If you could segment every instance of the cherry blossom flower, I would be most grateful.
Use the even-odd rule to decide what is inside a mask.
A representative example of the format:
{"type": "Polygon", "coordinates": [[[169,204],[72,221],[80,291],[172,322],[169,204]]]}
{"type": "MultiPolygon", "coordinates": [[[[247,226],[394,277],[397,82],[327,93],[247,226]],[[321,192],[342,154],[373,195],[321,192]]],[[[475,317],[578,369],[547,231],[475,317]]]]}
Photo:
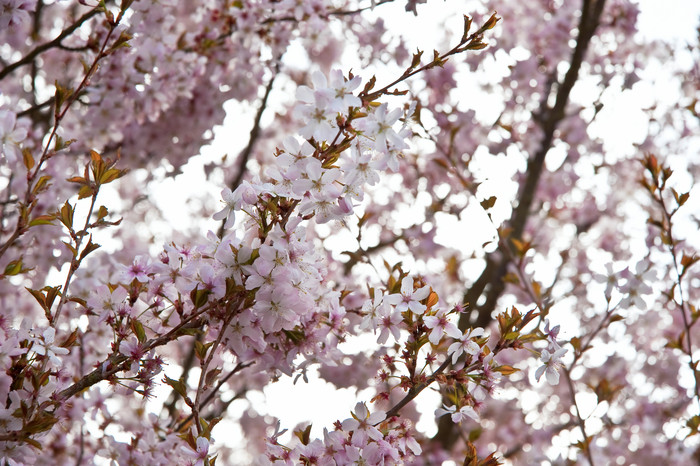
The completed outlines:
{"type": "Polygon", "coordinates": [[[134,337],[127,340],[122,340],[119,346],[119,352],[123,355],[128,357],[132,362],[130,370],[135,373],[139,371],[140,361],[145,353],[141,345],[138,340],[134,337]]]}
{"type": "Polygon", "coordinates": [[[351,80],[346,80],[341,70],[337,69],[332,69],[329,74],[329,88],[331,92],[332,99],[328,106],[329,109],[340,113],[346,112],[349,107],[360,107],[362,103],[361,99],[351,93],[360,86],[361,82],[360,76],[353,76],[351,80]]]}
{"type": "Polygon", "coordinates": [[[36,8],[36,0],[0,0],[0,30],[4,30],[7,28],[11,28],[20,26],[31,21],[31,18],[29,12],[33,12],[36,8]]]}
{"type": "Polygon", "coordinates": [[[333,91],[327,88],[327,81],[325,77],[320,71],[312,73],[311,79],[315,89],[304,86],[298,87],[296,93],[297,99],[304,104],[297,107],[299,115],[306,121],[306,125],[299,132],[304,138],[309,139],[313,138],[319,141],[331,141],[337,133],[338,129],[336,122],[337,111],[334,111],[330,106],[335,97],[333,91]]]}
{"type": "Polygon", "coordinates": [[[545,319],[544,333],[551,347],[555,350],[562,348],[557,341],[557,337],[561,328],[558,324],[550,329],[550,324],[549,319],[545,319]]]}
{"type": "Polygon", "coordinates": [[[0,367],[9,366],[12,357],[21,355],[27,352],[27,348],[21,347],[19,343],[19,339],[15,334],[6,339],[0,343],[0,367]]]}
{"type": "Polygon", "coordinates": [[[538,368],[535,374],[536,379],[538,382],[543,374],[544,374],[547,380],[550,385],[557,385],[559,382],[559,368],[563,366],[560,360],[564,354],[568,351],[566,348],[560,348],[553,352],[555,353],[550,353],[547,349],[543,349],[541,353],[540,359],[544,364],[538,368]]]}
{"type": "Polygon", "coordinates": [[[459,357],[465,352],[473,356],[479,354],[481,351],[481,347],[472,339],[474,338],[482,336],[484,332],[483,328],[477,327],[479,328],[470,329],[463,334],[457,329],[450,328],[447,329],[447,334],[451,337],[457,340],[448,347],[448,354],[452,354],[452,363],[456,364],[459,357]]]}
{"type": "Polygon", "coordinates": [[[375,440],[381,439],[384,435],[374,426],[385,419],[386,415],[384,411],[376,411],[370,414],[365,403],[359,401],[355,407],[354,412],[352,412],[352,418],[347,419],[342,422],[342,426],[343,430],[353,432],[353,445],[360,446],[366,443],[368,438],[375,440]]]}
{"type": "Polygon", "coordinates": [[[204,437],[197,437],[196,442],[196,450],[194,450],[188,446],[187,447],[183,446],[180,447],[183,452],[194,461],[193,466],[203,466],[208,458],[208,453],[210,444],[208,439],[204,437]]]}
{"type": "Polygon", "coordinates": [[[99,316],[98,322],[102,322],[105,321],[110,313],[115,313],[119,305],[125,301],[128,295],[128,293],[126,289],[120,286],[116,288],[112,291],[107,285],[100,285],[91,296],[87,299],[87,305],[93,309],[99,316]]]}
{"type": "Polygon", "coordinates": [[[362,310],[364,317],[360,325],[361,329],[371,329],[376,331],[378,321],[380,317],[380,308],[383,306],[388,306],[388,303],[384,302],[384,295],[382,289],[374,288],[374,299],[367,299],[363,305],[362,310]]]}
{"type": "Polygon", "coordinates": [[[146,283],[150,280],[148,274],[152,272],[152,266],[148,258],[139,256],[135,258],[131,266],[121,266],[122,269],[120,279],[127,283],[131,283],[134,279],[142,283],[146,283]]]}
{"type": "Polygon", "coordinates": [[[367,184],[371,186],[375,185],[380,180],[379,171],[381,165],[378,161],[374,160],[370,151],[360,152],[357,146],[353,146],[350,151],[351,156],[345,162],[343,167],[345,182],[347,184],[367,184]]]}
{"type": "Polygon", "coordinates": [[[43,331],[42,337],[37,337],[31,338],[34,344],[31,349],[38,355],[47,357],[53,366],[58,367],[62,366],[62,361],[58,357],[58,355],[65,355],[69,354],[69,350],[55,345],[55,335],[56,331],[53,327],[49,327],[43,331]]]}
{"type": "Polygon", "coordinates": [[[358,127],[368,135],[374,138],[374,143],[373,148],[379,152],[384,153],[391,151],[396,151],[408,148],[404,138],[400,137],[392,127],[399,119],[403,113],[400,107],[388,112],[388,105],[385,103],[379,106],[365,119],[358,121],[358,127]]]}
{"type": "Polygon", "coordinates": [[[625,295],[620,304],[622,308],[634,306],[641,310],[647,309],[647,303],[641,296],[652,294],[653,290],[649,284],[655,280],[657,276],[656,270],[652,269],[649,261],[645,259],[637,263],[634,273],[628,274],[626,283],[620,287],[619,291],[625,295]]]}
{"type": "Polygon", "coordinates": [[[203,285],[201,288],[211,292],[216,298],[220,298],[224,296],[226,289],[225,278],[222,273],[218,273],[210,264],[204,264],[199,271],[199,276],[200,280],[203,285]]]}
{"type": "MultiPolygon", "coordinates": [[[[25,140],[27,133],[26,129],[16,124],[16,114],[6,109],[0,109],[0,155],[3,155],[11,164],[22,158],[20,147],[20,143],[25,140]]],[[[8,14],[6,9],[4,14],[0,1],[0,29],[4,29],[2,23],[8,14]]],[[[21,0],[13,0],[17,3],[28,2],[21,0]]],[[[17,11],[21,12],[24,10],[18,9],[17,11]]],[[[24,12],[28,17],[28,13],[24,12]]]]}
{"type": "Polygon", "coordinates": [[[455,324],[449,320],[447,313],[444,309],[439,309],[435,315],[429,316],[424,316],[423,320],[427,328],[431,329],[429,336],[429,340],[433,345],[437,345],[445,333],[461,333],[455,324]]]}
{"type": "Polygon", "coordinates": [[[454,423],[461,423],[464,419],[470,418],[478,422],[479,422],[479,417],[474,408],[468,405],[463,406],[458,410],[455,405],[451,406],[443,405],[443,408],[437,408],[434,414],[438,417],[448,414],[450,414],[451,418],[454,423]]]}
{"type": "Polygon", "coordinates": [[[396,341],[398,341],[400,337],[400,325],[403,319],[399,310],[387,305],[382,305],[377,311],[378,326],[380,329],[380,333],[377,339],[377,343],[384,344],[391,333],[396,341]]]}
{"type": "Polygon", "coordinates": [[[593,272],[592,277],[596,282],[606,284],[605,295],[608,300],[611,298],[613,289],[619,288],[618,282],[621,275],[626,273],[626,268],[620,271],[614,271],[612,263],[607,263],[605,267],[606,269],[605,273],[599,273],[593,272]]]}
{"type": "Polygon", "coordinates": [[[257,203],[257,195],[256,191],[248,181],[243,181],[234,192],[228,187],[224,188],[221,192],[222,199],[225,205],[223,209],[213,214],[212,218],[219,221],[225,219],[224,229],[230,229],[235,223],[235,211],[240,210],[244,202],[251,205],[257,203]]]}
{"type": "Polygon", "coordinates": [[[427,309],[426,305],[420,303],[420,301],[428,297],[430,293],[430,287],[426,285],[419,289],[414,291],[414,282],[412,278],[407,276],[403,278],[399,294],[394,294],[390,295],[385,298],[390,304],[396,304],[396,309],[401,312],[408,310],[416,314],[422,314],[427,309]]]}

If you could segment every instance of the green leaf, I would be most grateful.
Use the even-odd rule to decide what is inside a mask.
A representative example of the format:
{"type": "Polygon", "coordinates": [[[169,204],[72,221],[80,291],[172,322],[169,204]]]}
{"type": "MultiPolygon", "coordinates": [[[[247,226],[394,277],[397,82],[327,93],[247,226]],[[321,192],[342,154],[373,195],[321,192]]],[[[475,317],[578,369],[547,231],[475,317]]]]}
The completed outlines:
{"type": "Polygon", "coordinates": [[[164,376],[163,382],[164,382],[173,388],[174,391],[184,398],[186,398],[187,394],[187,387],[183,380],[175,380],[168,377],[164,376]]]}
{"type": "Polygon", "coordinates": [[[28,227],[32,227],[40,225],[54,225],[53,221],[57,218],[55,214],[44,214],[46,215],[41,215],[34,218],[29,222],[28,227]]]}
{"type": "Polygon", "coordinates": [[[57,216],[61,222],[71,231],[73,227],[74,215],[74,209],[67,200],[57,214],[57,216]]]}
{"type": "Polygon", "coordinates": [[[3,275],[6,276],[13,276],[21,273],[22,269],[22,263],[23,259],[21,256],[20,258],[12,261],[6,265],[3,275]]]}
{"type": "Polygon", "coordinates": [[[139,343],[144,343],[146,340],[146,336],[145,331],[143,326],[138,320],[134,319],[131,320],[131,324],[130,326],[132,330],[137,337],[139,343]]]}

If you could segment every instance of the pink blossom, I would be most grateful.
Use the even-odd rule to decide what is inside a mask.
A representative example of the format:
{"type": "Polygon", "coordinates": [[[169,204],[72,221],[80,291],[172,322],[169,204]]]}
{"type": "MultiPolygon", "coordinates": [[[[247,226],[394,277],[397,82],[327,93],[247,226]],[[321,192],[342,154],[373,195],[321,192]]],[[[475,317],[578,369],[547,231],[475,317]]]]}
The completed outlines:
{"type": "MultiPolygon", "coordinates": [[[[0,109],[0,156],[3,156],[12,164],[21,159],[20,143],[24,141],[27,136],[27,130],[21,126],[17,125],[15,113],[4,109],[0,109]]],[[[12,1],[19,5],[22,3],[30,3],[25,0],[2,0],[0,3],[0,29],[4,29],[2,24],[4,20],[8,21],[7,15],[11,14],[11,9],[8,14],[7,4],[3,13],[2,1],[12,1]]],[[[15,10],[15,14],[21,12],[28,17],[29,15],[17,6],[18,10],[15,10]]],[[[12,18],[8,18],[11,23],[12,18]]]]}
{"type": "Polygon", "coordinates": [[[423,317],[423,320],[427,328],[432,330],[429,335],[429,340],[433,345],[437,345],[442,338],[444,334],[454,333],[460,333],[456,325],[450,321],[446,312],[444,309],[440,309],[433,315],[423,317]]]}
{"type": "Polygon", "coordinates": [[[448,329],[446,333],[451,337],[457,340],[448,347],[448,354],[452,354],[452,363],[456,364],[459,357],[464,353],[474,356],[481,352],[481,347],[472,339],[480,336],[484,334],[484,329],[480,328],[469,329],[463,334],[457,329],[448,329]]]}
{"type": "Polygon", "coordinates": [[[382,433],[374,426],[386,418],[385,412],[381,411],[376,411],[370,414],[365,403],[357,402],[354,412],[352,412],[352,418],[347,419],[342,422],[343,430],[353,432],[353,445],[358,446],[364,445],[367,441],[370,438],[376,441],[383,437],[382,433]]]}
{"type": "Polygon", "coordinates": [[[48,327],[43,332],[42,336],[33,338],[34,343],[31,349],[32,351],[41,356],[47,357],[51,364],[56,367],[62,367],[62,361],[58,356],[63,356],[69,354],[69,349],[57,346],[55,346],[54,342],[56,330],[52,327],[48,327]]]}
{"type": "Polygon", "coordinates": [[[422,314],[427,309],[426,305],[420,303],[420,301],[428,297],[430,293],[430,287],[426,285],[421,288],[414,291],[414,282],[412,278],[407,276],[402,279],[400,293],[391,295],[384,298],[391,304],[396,304],[396,309],[401,312],[408,310],[416,314],[422,314]]]}
{"type": "Polygon", "coordinates": [[[563,366],[560,360],[564,354],[568,351],[566,348],[560,348],[551,353],[546,349],[542,350],[540,359],[544,364],[538,368],[535,374],[536,379],[538,382],[543,374],[546,376],[547,382],[551,385],[557,385],[559,382],[559,368],[563,366]]]}
{"type": "Polygon", "coordinates": [[[478,422],[479,422],[479,417],[474,408],[468,405],[465,405],[458,409],[456,405],[448,406],[443,404],[443,408],[436,409],[435,414],[438,418],[446,414],[450,414],[451,418],[454,423],[461,423],[464,419],[470,418],[478,422]]]}
{"type": "Polygon", "coordinates": [[[194,450],[190,447],[181,446],[181,450],[189,457],[194,461],[193,466],[204,466],[204,465],[208,458],[209,444],[209,440],[204,437],[197,437],[196,442],[196,450],[194,450]]]}

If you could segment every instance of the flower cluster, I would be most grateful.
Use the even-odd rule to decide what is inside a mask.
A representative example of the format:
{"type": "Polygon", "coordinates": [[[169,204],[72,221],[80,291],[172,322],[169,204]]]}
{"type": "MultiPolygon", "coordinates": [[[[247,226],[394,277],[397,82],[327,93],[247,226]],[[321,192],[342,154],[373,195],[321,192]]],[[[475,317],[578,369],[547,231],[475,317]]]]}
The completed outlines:
{"type": "MultiPolygon", "coordinates": [[[[552,462],[688,464],[696,461],[700,429],[698,361],[698,239],[692,235],[698,158],[686,156],[698,142],[698,47],[677,48],[662,41],[647,44],[636,28],[640,6],[628,0],[569,2],[484,2],[508,18],[484,17],[480,27],[445,3],[445,31],[457,40],[450,50],[408,55],[406,42],[381,19],[396,2],[356,0],[137,1],[83,2],[0,0],[0,337],[0,464],[151,464],[158,465],[269,464],[476,464],[552,462]],[[283,378],[300,386],[316,377],[359,394],[352,410],[313,438],[311,426],[295,428],[290,441],[257,400],[267,387],[283,378]],[[179,186],[201,165],[188,162],[202,150],[205,177],[219,188],[199,184],[179,216],[192,222],[185,230],[163,221],[152,186],[165,178],[179,186]],[[645,94],[639,119],[646,139],[609,150],[610,103],[639,102],[638,92],[645,94]],[[202,148],[224,120],[228,100],[238,129],[255,113],[246,147],[202,148]],[[245,438],[245,452],[238,451],[222,422],[243,411],[237,421],[245,438]],[[386,84],[364,73],[380,64],[405,68],[386,84]],[[348,72],[348,47],[361,63],[348,72]],[[430,439],[420,427],[429,421],[438,427],[430,439]],[[673,91],[658,92],[650,76],[673,91]],[[436,395],[427,410],[416,402],[436,395]],[[482,85],[490,98],[472,98],[482,85]]],[[[427,2],[409,0],[405,9],[419,15],[427,2]]]]}

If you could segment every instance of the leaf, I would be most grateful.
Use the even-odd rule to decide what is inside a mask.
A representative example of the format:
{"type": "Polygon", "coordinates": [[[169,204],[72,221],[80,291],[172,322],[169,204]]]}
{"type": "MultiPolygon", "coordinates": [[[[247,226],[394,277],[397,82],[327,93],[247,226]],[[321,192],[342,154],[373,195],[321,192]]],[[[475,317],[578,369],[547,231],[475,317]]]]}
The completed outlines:
{"type": "Polygon", "coordinates": [[[27,169],[27,171],[29,171],[34,167],[35,163],[35,162],[30,150],[26,148],[25,147],[22,151],[23,158],[24,164],[27,169]]]}
{"type": "Polygon", "coordinates": [[[204,289],[199,289],[198,286],[190,292],[190,298],[192,302],[196,309],[200,308],[206,304],[208,300],[208,297],[211,291],[204,289]]]}
{"type": "Polygon", "coordinates": [[[426,304],[428,308],[430,308],[438,303],[439,299],[438,294],[431,290],[429,296],[428,296],[426,304]]]}
{"type": "Polygon", "coordinates": [[[411,65],[410,64],[409,70],[415,68],[419,66],[421,61],[421,57],[423,53],[424,52],[417,48],[417,52],[413,54],[411,65]]]}
{"type": "Polygon", "coordinates": [[[49,182],[50,181],[52,177],[48,175],[44,175],[39,178],[34,186],[32,190],[32,194],[36,195],[48,189],[50,185],[49,182]]]}
{"type": "Polygon", "coordinates": [[[66,337],[62,343],[59,346],[63,348],[69,348],[76,345],[77,343],[78,336],[79,330],[75,329],[71,334],[66,337]]]}
{"type": "Polygon", "coordinates": [[[49,413],[44,412],[39,414],[23,428],[24,431],[30,434],[35,434],[48,431],[54,426],[58,419],[49,413]]]}
{"type": "Polygon", "coordinates": [[[373,75],[365,85],[361,95],[366,94],[373,88],[376,82],[376,76],[373,75]]]}
{"type": "Polygon", "coordinates": [[[475,446],[469,441],[467,441],[465,458],[462,466],[478,466],[478,461],[477,452],[475,446]]]}
{"type": "Polygon", "coordinates": [[[70,250],[74,257],[78,256],[77,255],[77,251],[73,245],[72,245],[66,241],[62,241],[63,244],[70,250]]]}
{"type": "Polygon", "coordinates": [[[530,243],[521,241],[515,238],[511,238],[512,243],[516,249],[517,254],[522,257],[530,248],[530,243]]]}
{"type": "Polygon", "coordinates": [[[570,340],[570,344],[572,345],[576,352],[578,352],[580,351],[581,343],[579,337],[574,337],[570,340]]]}
{"type": "Polygon", "coordinates": [[[57,218],[70,230],[72,231],[73,226],[74,214],[74,209],[68,201],[66,201],[57,214],[57,218]]]}
{"type": "Polygon", "coordinates": [[[498,366],[495,370],[505,376],[507,376],[520,371],[520,370],[511,366],[507,365],[501,365],[503,366],[498,366]]]}
{"type": "Polygon", "coordinates": [[[222,371],[220,368],[216,368],[207,372],[206,376],[205,377],[205,382],[209,387],[222,371]]]}
{"type": "Polygon", "coordinates": [[[541,286],[538,281],[533,280],[531,284],[533,291],[535,295],[538,299],[541,297],[541,286]]]}
{"type": "Polygon", "coordinates": [[[494,13],[487,21],[483,26],[481,29],[483,31],[493,29],[501,18],[498,18],[495,13],[494,13]]]}
{"type": "Polygon", "coordinates": [[[163,382],[167,384],[172,387],[174,391],[184,398],[186,398],[187,392],[187,388],[185,383],[181,380],[175,380],[168,377],[164,376],[163,382]]]}
{"type": "Polygon", "coordinates": [[[112,168],[105,171],[101,176],[99,180],[99,184],[107,184],[123,176],[127,172],[114,168],[112,168]]]}
{"type": "Polygon", "coordinates": [[[469,432],[469,434],[468,438],[470,442],[476,441],[480,437],[483,432],[483,428],[475,428],[469,432]]]}
{"type": "Polygon", "coordinates": [[[695,415],[689,419],[686,423],[686,426],[690,428],[690,433],[685,437],[687,438],[691,436],[695,435],[699,433],[700,425],[700,415],[695,415]]]}
{"type": "Polygon", "coordinates": [[[6,276],[13,276],[21,273],[22,269],[22,263],[23,259],[21,256],[20,258],[12,261],[6,265],[3,275],[6,276]]]}
{"type": "MultiPolygon", "coordinates": [[[[55,102],[55,113],[58,114],[66,100],[68,100],[74,91],[72,89],[61,86],[56,80],[55,82],[55,96],[54,94],[55,102]]],[[[56,138],[56,142],[58,146],[60,138],[56,138]]],[[[57,148],[56,150],[61,150],[57,148]]]]}
{"type": "Polygon", "coordinates": [[[300,440],[302,444],[307,445],[309,445],[308,444],[310,440],[311,424],[310,424],[302,431],[295,431],[294,434],[300,440]]]}
{"type": "Polygon", "coordinates": [[[464,16],[464,25],[463,34],[461,42],[463,43],[467,41],[468,36],[472,23],[472,19],[466,15],[462,15],[464,16]]]}
{"type": "Polygon", "coordinates": [[[48,308],[46,302],[46,298],[44,294],[39,290],[32,289],[27,287],[24,288],[31,293],[40,305],[45,312],[48,308]]]}
{"type": "Polygon", "coordinates": [[[92,240],[92,236],[91,234],[88,243],[82,251],[80,255],[79,260],[82,261],[87,255],[101,247],[101,245],[97,243],[93,243],[92,240]]]}
{"type": "Polygon", "coordinates": [[[51,308],[56,297],[60,296],[60,290],[61,286],[53,286],[55,287],[46,286],[41,290],[45,292],[47,308],[51,308]]]}
{"type": "Polygon", "coordinates": [[[484,210],[487,210],[493,207],[497,199],[497,197],[496,196],[492,196],[487,199],[480,201],[480,204],[484,210]]]}
{"type": "Polygon", "coordinates": [[[28,227],[32,227],[40,225],[54,225],[53,221],[57,218],[55,214],[44,214],[46,215],[41,215],[34,218],[29,222],[28,227]]]}
{"type": "Polygon", "coordinates": [[[92,186],[88,185],[83,185],[80,189],[78,193],[78,199],[82,199],[86,198],[91,197],[94,193],[95,192],[92,186]]]}
{"type": "Polygon", "coordinates": [[[139,343],[144,343],[146,340],[146,336],[145,331],[143,326],[138,320],[134,319],[132,319],[130,323],[130,326],[133,332],[137,337],[139,343]]]}

